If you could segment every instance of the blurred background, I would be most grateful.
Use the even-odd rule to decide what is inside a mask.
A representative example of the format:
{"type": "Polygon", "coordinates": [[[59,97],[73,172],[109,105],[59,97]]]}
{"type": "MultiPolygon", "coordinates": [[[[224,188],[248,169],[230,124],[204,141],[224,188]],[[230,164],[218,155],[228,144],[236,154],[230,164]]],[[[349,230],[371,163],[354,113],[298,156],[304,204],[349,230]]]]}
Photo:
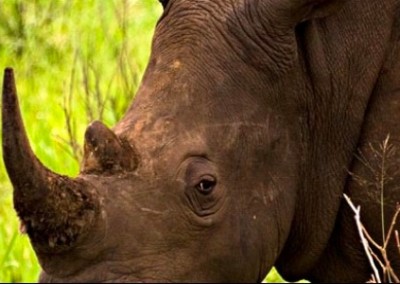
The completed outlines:
{"type": "MultiPolygon", "coordinates": [[[[47,167],[61,174],[75,176],[78,172],[82,154],[83,135],[86,127],[90,122],[97,119],[112,127],[121,117],[133,98],[147,63],[150,52],[151,40],[157,20],[163,10],[157,0],[88,0],[84,1],[60,0],[0,0],[0,65],[1,75],[5,67],[14,67],[21,108],[29,138],[36,154],[47,167]]],[[[27,237],[19,233],[19,223],[12,205],[12,189],[10,185],[1,159],[0,169],[0,282],[37,282],[40,269],[27,237]]],[[[265,281],[271,282],[282,282],[281,278],[273,271],[265,281]]]]}

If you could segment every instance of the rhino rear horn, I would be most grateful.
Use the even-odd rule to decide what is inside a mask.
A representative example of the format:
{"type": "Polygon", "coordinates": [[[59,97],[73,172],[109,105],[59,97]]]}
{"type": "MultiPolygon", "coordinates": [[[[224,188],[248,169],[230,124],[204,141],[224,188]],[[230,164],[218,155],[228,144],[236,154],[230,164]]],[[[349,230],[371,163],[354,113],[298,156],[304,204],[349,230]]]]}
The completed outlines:
{"type": "Polygon", "coordinates": [[[7,67],[4,74],[2,105],[2,127],[3,159],[10,179],[14,188],[14,206],[21,220],[24,229],[30,237],[35,250],[43,252],[69,249],[95,220],[98,213],[99,203],[95,189],[83,179],[74,179],[54,173],[43,165],[34,154],[30,146],[23,123],[18,102],[13,70],[7,67]]]}
{"type": "Polygon", "coordinates": [[[85,134],[84,157],[81,172],[85,174],[112,174],[120,172],[130,172],[135,170],[138,164],[138,156],[134,147],[126,140],[118,138],[113,131],[108,128],[102,123],[98,121],[95,121],[88,126],[85,134]]]}

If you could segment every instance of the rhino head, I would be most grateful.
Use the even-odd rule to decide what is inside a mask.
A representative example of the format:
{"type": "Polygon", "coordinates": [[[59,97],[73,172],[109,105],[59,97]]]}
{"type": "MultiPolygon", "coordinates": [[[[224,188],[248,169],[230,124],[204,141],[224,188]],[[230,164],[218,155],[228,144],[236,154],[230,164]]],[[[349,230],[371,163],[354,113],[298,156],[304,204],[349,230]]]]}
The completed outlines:
{"type": "Polygon", "coordinates": [[[164,13],[157,25],[149,65],[134,101],[121,121],[111,130],[100,122],[94,122],[87,128],[81,172],[76,178],[65,177],[52,172],[39,162],[31,150],[19,111],[12,69],[5,70],[3,94],[3,140],[4,160],[14,188],[15,208],[28,235],[42,267],[41,281],[222,281],[261,281],[284,251],[298,204],[298,191],[303,180],[304,152],[306,154],[304,109],[306,101],[295,95],[294,84],[301,87],[303,63],[296,37],[296,27],[305,21],[329,15],[337,10],[343,1],[281,0],[194,1],[173,0],[161,2],[165,5],[164,13]]]}

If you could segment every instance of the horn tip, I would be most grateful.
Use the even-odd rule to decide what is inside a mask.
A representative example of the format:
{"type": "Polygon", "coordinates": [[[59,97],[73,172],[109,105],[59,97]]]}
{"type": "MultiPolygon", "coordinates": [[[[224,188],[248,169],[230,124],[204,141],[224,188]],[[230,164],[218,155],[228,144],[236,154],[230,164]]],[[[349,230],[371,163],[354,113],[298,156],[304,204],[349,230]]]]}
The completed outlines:
{"type": "Polygon", "coordinates": [[[13,68],[10,67],[6,67],[4,70],[4,84],[8,83],[11,79],[13,81],[14,76],[14,72],[13,68]]]}
{"type": "Polygon", "coordinates": [[[94,120],[87,128],[85,134],[85,139],[89,141],[94,140],[92,139],[97,139],[100,137],[104,138],[104,136],[109,136],[111,132],[106,125],[101,122],[97,120],[94,120]]]}
{"type": "Polygon", "coordinates": [[[16,99],[16,88],[15,83],[14,72],[13,68],[8,67],[4,70],[3,91],[3,108],[6,106],[15,104],[14,102],[16,99]]]}
{"type": "Polygon", "coordinates": [[[106,127],[101,121],[97,120],[94,121],[93,121],[89,124],[88,128],[106,128],[106,127]]]}

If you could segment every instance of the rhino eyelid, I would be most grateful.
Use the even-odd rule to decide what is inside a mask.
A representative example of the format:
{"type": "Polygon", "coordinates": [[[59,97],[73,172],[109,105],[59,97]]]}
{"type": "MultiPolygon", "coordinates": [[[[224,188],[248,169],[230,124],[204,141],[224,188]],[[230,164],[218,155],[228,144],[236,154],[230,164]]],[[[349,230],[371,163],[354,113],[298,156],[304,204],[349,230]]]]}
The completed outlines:
{"type": "Polygon", "coordinates": [[[205,152],[203,152],[197,151],[199,152],[192,151],[194,152],[190,152],[185,155],[184,156],[181,161],[182,162],[186,160],[196,160],[194,159],[206,160],[210,162],[212,162],[212,161],[205,152]]]}

